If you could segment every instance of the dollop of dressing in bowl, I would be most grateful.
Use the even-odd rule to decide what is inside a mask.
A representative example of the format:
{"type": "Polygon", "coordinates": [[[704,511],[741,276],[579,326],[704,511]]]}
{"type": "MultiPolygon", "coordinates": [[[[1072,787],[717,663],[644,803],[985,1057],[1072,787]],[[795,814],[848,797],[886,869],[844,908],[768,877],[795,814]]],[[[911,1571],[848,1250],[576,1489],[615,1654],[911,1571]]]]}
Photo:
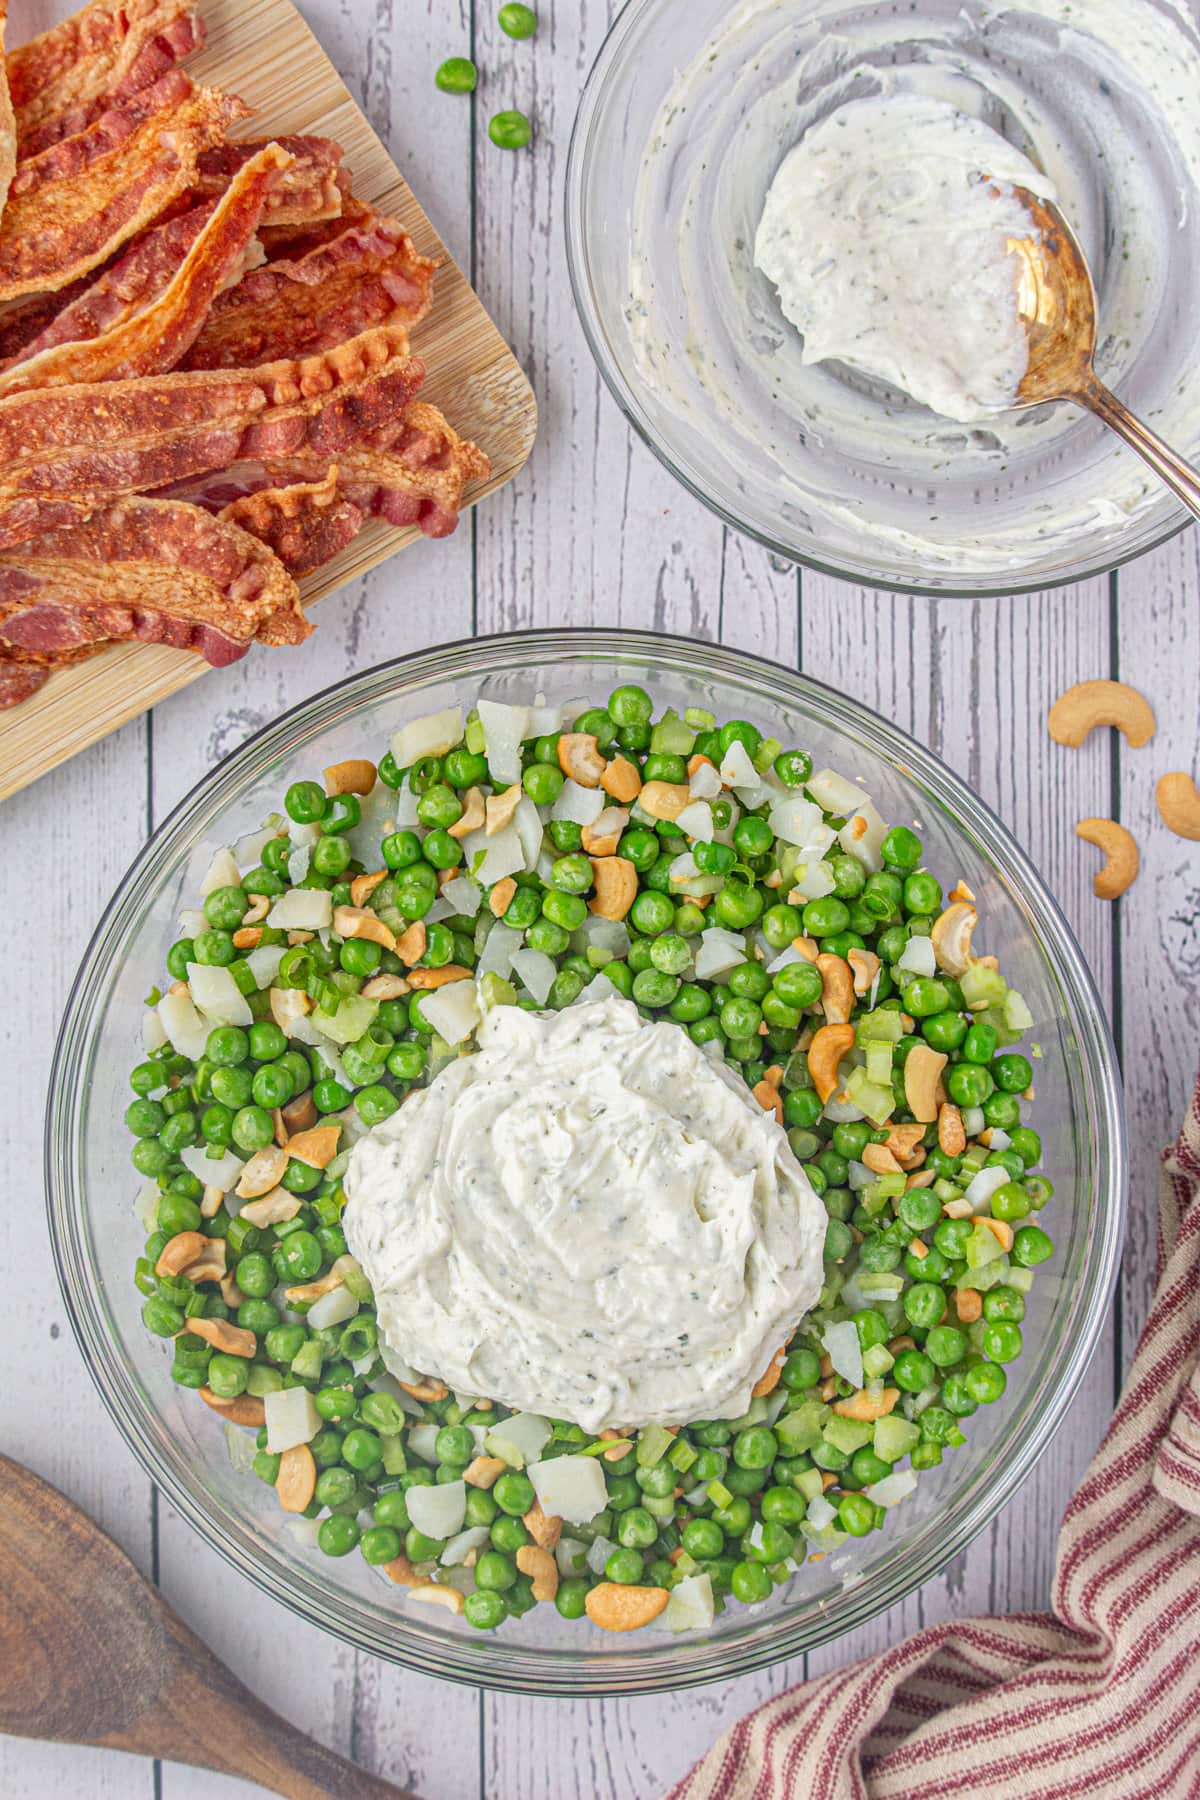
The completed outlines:
{"type": "Polygon", "coordinates": [[[1017,267],[1008,243],[1032,235],[1031,219],[1014,186],[1053,200],[1054,184],[989,125],[935,96],[903,92],[852,99],[812,128],[784,159],[768,191],[754,246],[755,264],[777,286],[782,312],[804,334],[804,363],[840,360],[901,389],[945,417],[966,422],[1012,406],[1027,365],[1027,339],[1016,306],[1017,267]]]}
{"type": "Polygon", "coordinates": [[[741,1415],[769,1360],[817,1298],[823,1281],[824,1210],[775,1119],[761,1110],[742,1082],[670,1022],[646,1022],[630,1003],[615,997],[555,1014],[496,1008],[480,1028],[478,1053],[458,1059],[355,1145],[346,1176],[346,1237],[374,1288],[384,1354],[440,1376],[456,1390],[577,1423],[588,1430],[741,1415]]]}

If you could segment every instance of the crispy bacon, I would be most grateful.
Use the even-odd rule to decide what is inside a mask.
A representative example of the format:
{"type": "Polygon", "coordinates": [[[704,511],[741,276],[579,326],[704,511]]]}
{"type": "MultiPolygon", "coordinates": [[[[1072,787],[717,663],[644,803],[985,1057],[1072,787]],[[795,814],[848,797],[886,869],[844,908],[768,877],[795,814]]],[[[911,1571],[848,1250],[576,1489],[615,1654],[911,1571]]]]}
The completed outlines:
{"type": "Polygon", "coordinates": [[[367,225],[353,227],[298,260],[279,260],[255,271],[218,298],[181,367],[193,369],[254,366],[282,355],[299,356],[317,353],[373,325],[388,323],[413,325],[429,313],[435,262],[420,255],[397,219],[376,217],[367,225]]]}
{"type": "Polygon", "coordinates": [[[337,465],[331,465],[323,479],[277,487],[264,487],[226,504],[216,516],[240,527],[269,546],[293,576],[303,575],[325,564],[354,539],[365,520],[360,508],[339,494],[337,465]]]}
{"type": "Polygon", "coordinates": [[[36,156],[62,139],[84,132],[109,108],[149,87],[193,53],[203,48],[207,29],[196,14],[186,14],[169,24],[166,29],[145,41],[124,75],[112,89],[82,99],[66,110],[45,120],[20,137],[19,154],[22,159],[36,156]]]}
{"type": "Polygon", "coordinates": [[[268,547],[236,525],[183,502],[138,498],[116,502],[75,527],[31,540],[14,556],[0,555],[0,645],[19,656],[54,659],[95,645],[133,638],[196,650],[215,666],[238,659],[254,641],[277,645],[302,642],[309,633],[294,581],[268,547]]]}
{"type": "Polygon", "coordinates": [[[16,169],[17,151],[16,122],[4,59],[4,42],[7,23],[7,0],[0,0],[0,213],[2,213],[11,181],[16,169]]]}
{"type": "MultiPolygon", "coordinates": [[[[343,150],[334,140],[316,136],[284,136],[275,140],[296,159],[286,179],[274,193],[266,221],[273,229],[337,218],[342,211],[342,190],[338,179],[343,150]]],[[[259,151],[268,140],[260,139],[221,143],[208,147],[199,158],[195,188],[202,198],[222,194],[243,163],[259,151]]]]}
{"type": "Polygon", "coordinates": [[[83,510],[227,465],[232,461],[313,452],[327,463],[347,446],[402,413],[425,376],[422,364],[407,354],[407,336],[401,328],[380,326],[314,358],[268,364],[259,369],[188,373],[16,394],[0,400],[0,547],[8,547],[63,521],[72,507],[83,510]]]}
{"type": "MultiPolygon", "coordinates": [[[[374,516],[396,526],[417,525],[424,535],[441,538],[455,530],[466,484],[491,472],[488,460],[475,444],[458,436],[436,407],[416,401],[406,409],[398,426],[369,433],[337,454],[336,492],[365,518],[374,516]],[[372,439],[386,436],[389,448],[376,448],[372,439]]],[[[334,472],[320,455],[307,452],[242,462],[171,487],[170,494],[217,511],[269,489],[286,492],[296,485],[319,484],[323,491],[334,472]]],[[[252,510],[238,516],[247,529],[255,529],[252,510]]]]}
{"type": "Polygon", "coordinates": [[[347,230],[367,227],[377,215],[371,205],[355,197],[350,190],[349,178],[345,171],[339,171],[342,204],[340,215],[327,219],[289,224],[271,223],[263,229],[261,239],[268,262],[283,259],[295,261],[324,246],[347,230]]]}
{"type": "Polygon", "coordinates": [[[255,232],[268,193],[292,160],[276,146],[271,144],[243,167],[204,225],[161,293],[148,305],[81,339],[69,336],[72,322],[82,322],[85,300],[68,309],[69,319],[60,314],[46,334],[57,340],[53,344],[29,346],[9,369],[0,373],[0,396],[18,391],[155,374],[174,368],[201,330],[213,300],[230,277],[243,266],[247,246],[255,232]]]}
{"type": "Polygon", "coordinates": [[[127,99],[203,42],[203,30],[191,11],[192,0],[94,0],[92,4],[47,31],[10,51],[6,60],[23,154],[36,154],[36,149],[25,150],[25,140],[45,131],[53,119],[64,118],[69,130],[53,133],[48,142],[83,128],[75,121],[96,105],[127,99]]]}
{"type": "Polygon", "coordinates": [[[64,140],[19,167],[0,224],[0,299],[17,298],[40,289],[58,290],[97,267],[192,186],[200,151],[220,139],[229,124],[247,112],[242,102],[215,89],[195,88],[177,71],[118,108],[105,113],[87,132],[64,140]]]}

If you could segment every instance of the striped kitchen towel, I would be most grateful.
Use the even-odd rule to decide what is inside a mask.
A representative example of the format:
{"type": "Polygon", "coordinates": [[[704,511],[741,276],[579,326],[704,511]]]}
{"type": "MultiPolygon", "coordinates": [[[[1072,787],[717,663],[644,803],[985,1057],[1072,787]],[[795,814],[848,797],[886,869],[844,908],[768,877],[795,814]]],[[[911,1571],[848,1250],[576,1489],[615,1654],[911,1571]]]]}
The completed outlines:
{"type": "Polygon", "coordinates": [[[1195,1800],[1200,1794],[1200,1086],[1179,1139],[1163,1156],[1157,1291],[1115,1417],[1067,1512],[1060,1532],[1052,1611],[954,1622],[925,1629],[882,1653],[801,1686],[762,1707],[731,1730],[673,1791],[670,1800],[1014,1800],[1195,1800]]]}

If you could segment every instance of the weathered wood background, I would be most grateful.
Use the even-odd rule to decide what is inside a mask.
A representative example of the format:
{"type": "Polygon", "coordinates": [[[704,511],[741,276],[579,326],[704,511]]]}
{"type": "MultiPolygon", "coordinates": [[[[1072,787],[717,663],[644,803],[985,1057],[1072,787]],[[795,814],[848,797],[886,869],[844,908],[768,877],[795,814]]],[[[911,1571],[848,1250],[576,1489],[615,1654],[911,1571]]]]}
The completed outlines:
{"type": "MultiPolygon", "coordinates": [[[[562,185],[575,99],[615,8],[602,0],[543,0],[537,41],[515,45],[500,32],[489,0],[301,0],[301,7],[525,365],[541,403],[542,434],[526,471],[446,542],[422,545],[321,604],[318,633],[298,652],[257,655],[206,678],[8,802],[0,813],[0,877],[9,971],[0,1026],[6,1190],[0,1216],[2,1444],[93,1512],[254,1691],[326,1742],[434,1800],[643,1800],[676,1778],[727,1722],[807,1672],[796,1662],[722,1688],[631,1701],[559,1703],[468,1692],[380,1664],[303,1625],[243,1582],[154,1496],[84,1377],[52,1274],[42,1211],[40,1125],[52,1043],[62,999],[96,916],[137,848],[195,779],[266,720],[346,672],[444,639],[537,624],[620,622],[720,640],[793,663],[876,708],[931,745],[997,808],[1063,900],[1108,1004],[1127,1080],[1135,1178],[1124,1272],[1110,1328],[1066,1427],[1014,1504],[944,1577],[867,1629],[811,1658],[810,1672],[868,1651],[922,1623],[957,1614],[1044,1604],[1057,1518],[1104,1425],[1146,1306],[1153,1272],[1156,1153],[1175,1131],[1194,1074],[1200,1030],[1200,849],[1169,836],[1153,809],[1156,774],[1197,764],[1200,578],[1194,532],[1114,577],[1048,595],[979,603],[897,599],[778,567],[691,502],[628,432],[594,370],[573,315],[563,255],[562,185]],[[1073,680],[1119,674],[1152,698],[1160,726],[1152,746],[1137,753],[1099,733],[1078,753],[1053,747],[1043,727],[1049,701],[1073,680]],[[1091,897],[1095,853],[1074,839],[1074,821],[1094,813],[1125,819],[1142,843],[1142,877],[1116,907],[1091,897]],[[485,136],[491,112],[519,105],[537,122],[533,153],[500,153],[485,136]],[[484,73],[474,101],[438,94],[432,73],[453,53],[474,53],[484,73]]],[[[109,1755],[0,1740],[0,1792],[24,1800],[235,1800],[246,1788],[216,1776],[109,1755]]]]}

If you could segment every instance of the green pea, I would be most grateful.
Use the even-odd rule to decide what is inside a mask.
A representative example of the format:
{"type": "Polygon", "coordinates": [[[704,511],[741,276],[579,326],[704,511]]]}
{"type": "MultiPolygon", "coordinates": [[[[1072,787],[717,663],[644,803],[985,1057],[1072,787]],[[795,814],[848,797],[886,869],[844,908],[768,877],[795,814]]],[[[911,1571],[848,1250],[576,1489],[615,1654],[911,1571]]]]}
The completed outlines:
{"type": "Polygon", "coordinates": [[[250,1154],[273,1143],[274,1127],[270,1112],[258,1105],[243,1106],[235,1115],[231,1130],[234,1143],[243,1152],[250,1154]]]}
{"type": "Polygon", "coordinates": [[[968,1061],[954,1064],[945,1072],[945,1086],[951,1100],[958,1106],[981,1106],[992,1091],[992,1078],[987,1069],[968,1061]]]}
{"type": "Polygon", "coordinates": [[[535,1497],[533,1486],[526,1475],[515,1472],[507,1472],[499,1477],[491,1491],[494,1499],[503,1512],[516,1516],[521,1516],[532,1508],[535,1497]]]}
{"type": "Polygon", "coordinates": [[[284,799],[285,809],[291,819],[298,823],[305,824],[320,821],[324,816],[328,802],[323,789],[314,781],[300,781],[289,786],[284,799]]]}
{"type": "Polygon", "coordinates": [[[991,1064],[991,1074],[998,1088],[1007,1094],[1020,1095],[1031,1085],[1033,1078],[1032,1066],[1026,1058],[1018,1054],[1008,1053],[994,1058],[991,1064]]]}
{"type": "Polygon", "coordinates": [[[331,1514],[320,1523],[318,1535],[318,1544],[323,1553],[333,1558],[348,1555],[357,1545],[362,1534],[357,1518],[350,1514],[331,1514]]]}
{"type": "Polygon", "coordinates": [[[991,1026],[977,1021],[970,1026],[962,1046],[962,1056],[965,1061],[975,1064],[989,1064],[996,1052],[997,1044],[997,1034],[991,1026]]]}
{"type": "Polygon", "coordinates": [[[800,1009],[808,1008],[820,999],[823,985],[821,973],[814,964],[806,961],[799,961],[785,965],[777,971],[773,978],[773,990],[786,1005],[800,1009]]]}
{"type": "Polygon", "coordinates": [[[724,1532],[714,1519],[697,1517],[684,1526],[681,1536],[683,1547],[690,1556],[697,1559],[716,1557],[723,1552],[725,1540],[724,1532]]]}
{"type": "Polygon", "coordinates": [[[537,16],[531,7],[512,1],[501,6],[498,16],[498,21],[501,28],[508,36],[518,40],[530,38],[535,34],[537,27],[537,16]]]}
{"type": "Polygon", "coordinates": [[[757,921],[763,910],[763,898],[757,888],[741,883],[727,883],[717,893],[713,902],[713,910],[716,922],[732,930],[746,930],[757,921]]]}
{"type": "Polygon", "coordinates": [[[925,1342],[925,1354],[939,1368],[950,1368],[960,1362],[966,1353],[967,1341],[964,1333],[955,1327],[935,1325],[928,1332],[925,1342]]]}
{"type": "Polygon", "coordinates": [[[345,872],[352,860],[351,846],[341,836],[324,836],[312,847],[310,869],[320,876],[335,880],[345,872]]]}
{"type": "Polygon", "coordinates": [[[914,1327],[921,1330],[930,1330],[936,1326],[945,1309],[946,1301],[944,1290],[936,1283],[918,1282],[904,1292],[902,1303],[907,1318],[914,1327]]]}
{"type": "Polygon", "coordinates": [[[379,1083],[374,1083],[359,1090],[354,1099],[354,1105],[364,1124],[370,1127],[377,1125],[397,1111],[400,1103],[398,1098],[390,1089],[379,1083]]]}
{"type": "Polygon", "coordinates": [[[734,1440],[733,1449],[734,1461],[741,1470],[759,1471],[769,1467],[778,1453],[778,1445],[774,1434],[768,1427],[756,1426],[738,1433],[734,1440]]]}
{"type": "Polygon", "coordinates": [[[472,1460],[474,1455],[474,1440],[470,1431],[464,1425],[442,1426],[437,1435],[435,1449],[439,1462],[465,1468],[472,1460]]]}
{"type": "Polygon", "coordinates": [[[758,1604],[769,1598],[773,1590],[773,1583],[766,1567],[755,1561],[741,1561],[734,1566],[730,1575],[731,1590],[735,1598],[745,1604],[758,1604]]]}
{"type": "Polygon", "coordinates": [[[488,1591],[503,1591],[512,1587],[517,1578],[517,1571],[509,1557],[492,1549],[482,1551],[477,1561],[474,1572],[476,1587],[488,1591]]]}
{"type": "Polygon", "coordinates": [[[532,136],[532,126],[526,115],[516,110],[507,110],[496,113],[489,122],[488,130],[491,141],[498,147],[506,149],[519,149],[529,144],[532,136]]]}

